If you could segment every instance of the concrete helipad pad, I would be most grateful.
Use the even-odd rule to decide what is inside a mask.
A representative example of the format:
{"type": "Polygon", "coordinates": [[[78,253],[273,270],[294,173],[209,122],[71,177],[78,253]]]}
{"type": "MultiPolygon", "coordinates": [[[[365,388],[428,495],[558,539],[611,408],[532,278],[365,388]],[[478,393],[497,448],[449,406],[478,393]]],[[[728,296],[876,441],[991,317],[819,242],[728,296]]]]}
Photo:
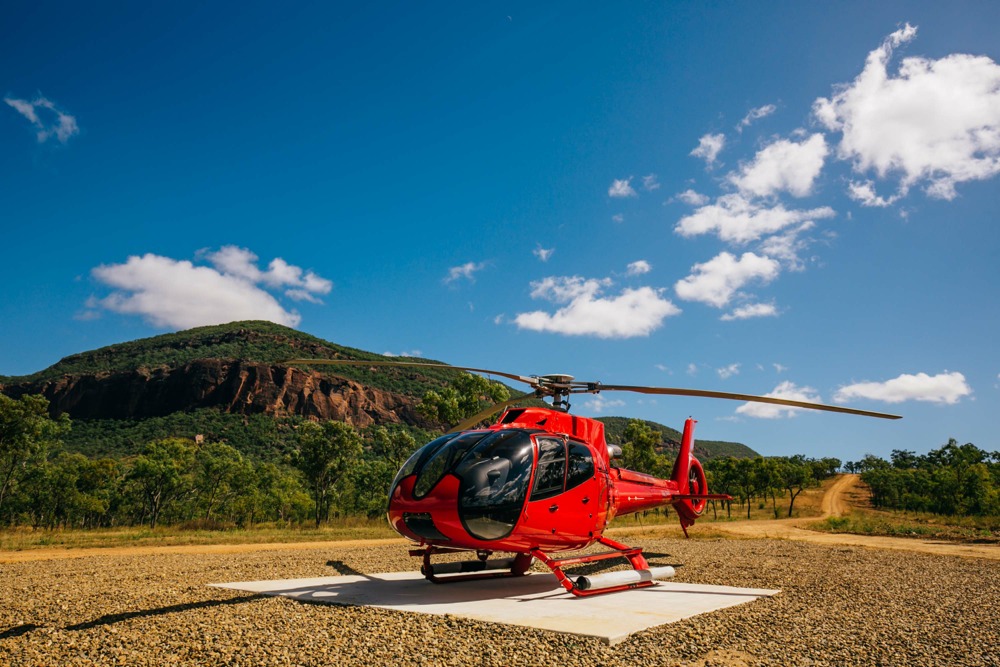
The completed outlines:
{"type": "Polygon", "coordinates": [[[428,582],[417,572],[298,579],[212,584],[216,587],[298,599],[302,601],[377,607],[395,610],[441,615],[447,614],[482,621],[516,625],[599,638],[610,644],[622,641],[632,633],[699,614],[741,604],[758,598],[778,594],[778,590],[738,588],[663,581],[652,587],[579,599],[565,591],[551,574],[537,573],[522,577],[461,582],[438,585],[428,582]]]}

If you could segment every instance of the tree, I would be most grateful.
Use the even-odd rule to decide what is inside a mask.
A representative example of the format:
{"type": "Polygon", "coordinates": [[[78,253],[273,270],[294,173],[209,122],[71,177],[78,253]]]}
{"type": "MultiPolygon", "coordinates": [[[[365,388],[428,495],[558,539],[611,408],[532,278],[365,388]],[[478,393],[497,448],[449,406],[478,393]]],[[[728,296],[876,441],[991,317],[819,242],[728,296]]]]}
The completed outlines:
{"type": "Polygon", "coordinates": [[[630,419],[624,431],[622,448],[623,454],[622,464],[626,468],[652,474],[663,474],[666,465],[665,458],[657,454],[656,448],[661,442],[660,434],[652,429],[647,423],[637,419],[630,419]]]}
{"type": "Polygon", "coordinates": [[[62,415],[56,419],[50,418],[48,413],[49,401],[40,395],[26,395],[16,400],[0,393],[0,513],[2,510],[4,501],[13,486],[24,473],[27,466],[33,461],[43,461],[48,447],[55,443],[70,427],[68,416],[62,415]]]}
{"type": "Polygon", "coordinates": [[[394,474],[417,448],[416,439],[408,432],[399,426],[391,429],[379,425],[372,433],[372,449],[374,454],[392,468],[394,474]]]}
{"type": "MultiPolygon", "coordinates": [[[[709,488],[715,493],[730,495],[738,495],[735,488],[736,472],[736,458],[727,456],[722,458],[713,459],[706,461],[705,467],[709,488]]],[[[726,501],[727,518],[731,518],[731,509],[732,501],[726,501]]],[[[712,501],[714,510],[715,501],[712,501]]]]}
{"type": "Polygon", "coordinates": [[[139,496],[142,508],[142,515],[149,523],[151,528],[155,528],[164,509],[188,493],[191,488],[191,471],[195,451],[192,441],[176,438],[169,438],[148,443],[140,456],[136,460],[128,476],[139,496]]]}
{"type": "Polygon", "coordinates": [[[813,476],[813,467],[807,463],[802,455],[798,455],[782,459],[779,464],[779,477],[783,486],[789,493],[790,500],[788,512],[788,517],[792,516],[795,499],[804,489],[820,485],[818,480],[813,476]]]}
{"type": "Polygon", "coordinates": [[[193,484],[198,497],[198,503],[204,510],[205,521],[211,520],[213,511],[236,495],[240,489],[240,476],[246,474],[249,467],[240,452],[228,445],[221,443],[206,443],[198,449],[194,457],[194,473],[193,484]]]}
{"type": "Polygon", "coordinates": [[[904,470],[913,469],[917,467],[920,459],[914,451],[906,450],[893,449],[890,456],[891,463],[894,468],[904,470]]]}
{"type": "Polygon", "coordinates": [[[359,461],[363,452],[362,438],[350,423],[327,421],[321,424],[307,421],[298,427],[298,438],[299,448],[296,463],[308,480],[315,505],[315,521],[318,528],[323,519],[329,516],[332,503],[332,492],[335,486],[359,461]]]}
{"type": "Polygon", "coordinates": [[[755,495],[757,488],[756,467],[753,459],[736,459],[733,471],[733,483],[741,502],[745,500],[747,504],[747,518],[750,519],[751,503],[751,499],[755,495]]]}
{"type": "Polygon", "coordinates": [[[463,372],[458,375],[451,385],[438,391],[428,391],[416,408],[419,413],[428,419],[451,425],[458,423],[474,415],[490,405],[505,401],[510,398],[509,389],[501,383],[489,380],[479,375],[463,372]]]}
{"type": "Polygon", "coordinates": [[[390,465],[385,461],[380,459],[370,459],[359,462],[352,470],[349,476],[353,486],[352,500],[353,504],[353,512],[372,518],[385,513],[388,503],[388,489],[398,468],[390,465]]]}
{"type": "Polygon", "coordinates": [[[761,508],[770,494],[772,502],[772,510],[775,520],[779,514],[776,503],[776,498],[779,492],[783,493],[784,488],[780,474],[779,462],[773,458],[758,457],[754,459],[753,476],[755,480],[756,491],[762,496],[761,508]]]}

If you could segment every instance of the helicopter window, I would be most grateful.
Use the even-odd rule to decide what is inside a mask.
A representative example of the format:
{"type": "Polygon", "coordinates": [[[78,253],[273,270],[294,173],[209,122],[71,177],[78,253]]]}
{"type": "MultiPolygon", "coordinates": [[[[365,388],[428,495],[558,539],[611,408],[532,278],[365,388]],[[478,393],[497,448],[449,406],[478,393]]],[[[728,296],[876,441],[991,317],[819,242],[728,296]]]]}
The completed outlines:
{"type": "Polygon", "coordinates": [[[566,450],[565,443],[561,440],[549,438],[538,438],[539,456],[535,482],[531,497],[532,501],[544,499],[557,495],[563,491],[565,483],[566,467],[566,450]]]}
{"type": "Polygon", "coordinates": [[[486,436],[489,432],[472,432],[459,435],[450,439],[422,464],[417,471],[417,478],[414,484],[413,494],[415,499],[420,499],[427,495],[433,488],[454,466],[466,453],[470,449],[486,436]]]}
{"type": "Polygon", "coordinates": [[[459,512],[464,525],[472,537],[484,540],[499,539],[509,534],[517,521],[526,498],[533,460],[533,448],[528,431],[511,429],[496,432],[481,441],[470,450],[455,469],[455,473],[461,480],[459,496],[459,512]]]}
{"type": "Polygon", "coordinates": [[[413,453],[398,472],[394,479],[390,488],[390,498],[393,491],[402,479],[412,474],[419,468],[444,445],[458,435],[456,434],[446,434],[426,444],[413,453]]]}
{"type": "Polygon", "coordinates": [[[590,449],[585,445],[578,443],[569,443],[568,469],[566,487],[569,490],[590,479],[594,476],[594,467],[593,460],[590,449]]]}

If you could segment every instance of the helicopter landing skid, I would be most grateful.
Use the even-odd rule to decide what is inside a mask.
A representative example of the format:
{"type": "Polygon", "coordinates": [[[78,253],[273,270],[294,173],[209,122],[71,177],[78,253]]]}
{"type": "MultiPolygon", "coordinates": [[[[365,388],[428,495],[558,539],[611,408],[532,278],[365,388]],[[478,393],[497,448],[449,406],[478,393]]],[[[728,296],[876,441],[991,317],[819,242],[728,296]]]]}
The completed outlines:
{"type": "Polygon", "coordinates": [[[612,551],[560,559],[552,559],[538,549],[534,549],[530,553],[548,566],[564,588],[575,596],[584,597],[647,587],[654,585],[653,576],[673,576],[672,568],[657,568],[655,574],[652,574],[641,548],[633,548],[602,536],[598,541],[603,545],[609,547],[612,551]],[[562,571],[563,567],[596,562],[615,558],[626,558],[632,566],[633,571],[616,572],[590,577],[581,576],[573,580],[562,571]]]}
{"type": "Polygon", "coordinates": [[[477,560],[439,563],[435,565],[431,563],[431,556],[437,554],[446,554],[466,552],[469,550],[432,546],[426,546],[426,548],[410,550],[410,555],[424,558],[420,571],[426,579],[436,584],[452,583],[462,581],[489,579],[525,575],[531,563],[532,555],[528,553],[516,554],[513,558],[489,559],[493,552],[483,551],[476,552],[477,560]]]}

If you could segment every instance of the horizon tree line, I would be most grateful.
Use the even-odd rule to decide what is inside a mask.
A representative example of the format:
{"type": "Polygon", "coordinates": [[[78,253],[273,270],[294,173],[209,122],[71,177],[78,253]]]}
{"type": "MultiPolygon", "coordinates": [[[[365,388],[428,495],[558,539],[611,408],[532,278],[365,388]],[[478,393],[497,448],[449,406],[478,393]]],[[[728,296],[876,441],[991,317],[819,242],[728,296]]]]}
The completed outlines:
{"type": "MultiPolygon", "coordinates": [[[[73,425],[68,417],[50,418],[47,400],[40,396],[8,397],[0,393],[0,525],[41,528],[181,525],[194,528],[250,527],[263,523],[318,526],[332,519],[353,516],[373,518],[385,512],[390,482],[411,452],[437,434],[403,426],[358,429],[345,422],[304,420],[293,426],[290,450],[277,461],[264,461],[224,442],[172,437],[156,438],[144,443],[138,455],[92,458],[65,449],[60,441],[73,425]]],[[[906,450],[894,450],[890,462],[871,455],[842,467],[849,472],[858,472],[870,489],[873,506],[950,514],[1000,515],[1000,455],[952,441],[922,457],[906,450]]],[[[840,460],[831,457],[816,459],[798,455],[789,457],[719,458],[704,462],[711,492],[731,494],[735,501],[722,503],[728,519],[734,503],[749,517],[754,503],[761,510],[769,505],[774,516],[793,515],[796,498],[806,489],[816,486],[842,469],[840,460]]],[[[640,420],[629,420],[623,439],[623,466],[663,477],[669,477],[674,460],[662,452],[661,435],[640,420]]],[[[478,398],[473,401],[447,390],[428,397],[422,410],[448,418],[480,411],[482,401],[495,400],[477,382],[462,388],[478,398]]],[[[712,502],[713,517],[718,517],[719,504],[712,502]]]]}

